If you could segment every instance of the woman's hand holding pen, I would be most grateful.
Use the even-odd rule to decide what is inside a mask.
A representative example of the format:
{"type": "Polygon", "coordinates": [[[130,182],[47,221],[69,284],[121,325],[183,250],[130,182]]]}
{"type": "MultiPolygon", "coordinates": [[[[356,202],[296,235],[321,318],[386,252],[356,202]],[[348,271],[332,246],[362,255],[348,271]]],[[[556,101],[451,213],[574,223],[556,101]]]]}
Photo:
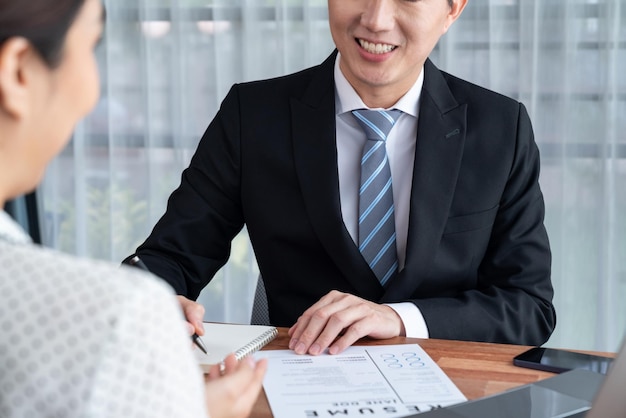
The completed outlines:
{"type": "Polygon", "coordinates": [[[184,316],[187,321],[187,327],[190,335],[196,334],[200,336],[204,335],[203,321],[205,310],[202,305],[183,296],[179,295],[177,297],[180,304],[182,308],[184,316]]]}
{"type": "Polygon", "coordinates": [[[211,418],[241,418],[248,417],[260,392],[267,365],[267,359],[256,361],[250,357],[245,358],[238,362],[232,353],[224,360],[224,371],[222,372],[219,365],[214,365],[205,377],[206,397],[207,407],[211,418]]]}

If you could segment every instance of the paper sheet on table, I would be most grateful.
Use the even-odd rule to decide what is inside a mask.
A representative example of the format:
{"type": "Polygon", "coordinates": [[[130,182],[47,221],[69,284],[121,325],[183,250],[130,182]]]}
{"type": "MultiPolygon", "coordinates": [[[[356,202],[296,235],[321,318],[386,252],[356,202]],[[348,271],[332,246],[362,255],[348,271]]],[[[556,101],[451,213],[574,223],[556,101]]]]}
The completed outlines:
{"type": "Polygon", "coordinates": [[[441,369],[418,344],[402,345],[368,346],[352,346],[339,355],[324,354],[319,356],[298,355],[290,350],[269,350],[256,353],[255,357],[268,359],[268,370],[263,384],[274,418],[308,418],[380,416],[395,418],[465,401],[465,397],[441,369]]]}

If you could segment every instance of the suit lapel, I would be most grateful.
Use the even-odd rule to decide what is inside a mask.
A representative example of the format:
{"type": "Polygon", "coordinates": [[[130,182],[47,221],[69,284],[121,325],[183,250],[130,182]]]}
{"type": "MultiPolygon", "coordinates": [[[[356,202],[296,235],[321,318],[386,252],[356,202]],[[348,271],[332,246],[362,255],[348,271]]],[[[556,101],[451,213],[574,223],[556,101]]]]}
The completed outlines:
{"type": "Polygon", "coordinates": [[[425,64],[425,76],[420,105],[415,159],[410,204],[409,227],[405,268],[390,282],[381,301],[397,301],[409,298],[427,275],[447,221],[461,162],[466,132],[466,105],[458,103],[452,94],[442,74],[428,59],[425,64]]]}
{"type": "Polygon", "coordinates": [[[302,98],[291,99],[292,126],[295,166],[309,218],[323,246],[348,281],[362,297],[376,301],[382,294],[383,289],[352,240],[343,222],[340,205],[336,142],[334,75],[333,75],[336,51],[319,67],[302,98]]]}

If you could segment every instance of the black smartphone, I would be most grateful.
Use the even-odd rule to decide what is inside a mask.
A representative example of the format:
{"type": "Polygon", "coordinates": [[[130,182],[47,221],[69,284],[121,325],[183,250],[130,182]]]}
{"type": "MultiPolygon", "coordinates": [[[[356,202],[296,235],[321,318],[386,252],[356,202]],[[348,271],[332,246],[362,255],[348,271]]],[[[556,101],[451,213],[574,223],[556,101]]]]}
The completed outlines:
{"type": "Polygon", "coordinates": [[[559,349],[539,347],[535,347],[514,357],[513,364],[517,366],[552,372],[559,373],[574,369],[585,369],[604,374],[606,374],[613,359],[609,357],[580,353],[559,349]]]}

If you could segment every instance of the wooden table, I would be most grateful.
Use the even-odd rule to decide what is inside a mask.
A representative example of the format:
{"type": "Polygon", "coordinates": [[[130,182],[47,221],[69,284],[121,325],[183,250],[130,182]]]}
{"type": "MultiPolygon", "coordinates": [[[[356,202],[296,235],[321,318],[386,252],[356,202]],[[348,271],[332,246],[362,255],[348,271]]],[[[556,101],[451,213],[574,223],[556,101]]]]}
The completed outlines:
{"type": "MultiPolygon", "coordinates": [[[[382,340],[363,339],[355,345],[401,344],[416,343],[420,345],[451,379],[468,399],[474,399],[504,391],[508,389],[537,381],[553,376],[553,373],[545,372],[518,367],[512,364],[513,357],[531,347],[528,346],[429,339],[420,339],[397,337],[392,339],[382,340]]],[[[271,418],[272,414],[265,393],[262,391],[252,411],[251,418],[271,418]]],[[[279,328],[279,335],[275,340],[266,346],[263,350],[282,349],[287,349],[289,341],[286,328],[279,328]]],[[[606,353],[602,355],[611,355],[606,353]]]]}

